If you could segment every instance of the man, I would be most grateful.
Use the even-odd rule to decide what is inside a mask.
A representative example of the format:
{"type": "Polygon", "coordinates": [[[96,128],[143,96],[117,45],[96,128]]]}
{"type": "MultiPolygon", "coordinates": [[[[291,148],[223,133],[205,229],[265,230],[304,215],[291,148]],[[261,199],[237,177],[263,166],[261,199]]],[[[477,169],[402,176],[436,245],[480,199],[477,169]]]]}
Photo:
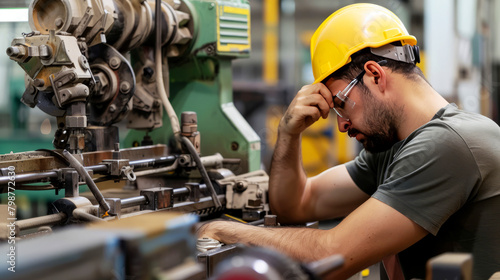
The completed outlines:
{"type": "Polygon", "coordinates": [[[291,103],[279,125],[278,138],[271,167],[269,195],[272,212],[277,214],[281,223],[300,223],[337,217],[346,217],[338,226],[330,230],[286,228],[260,228],[225,222],[213,222],[202,228],[199,236],[210,237],[228,243],[241,243],[274,248],[292,257],[305,262],[320,259],[333,254],[342,254],[345,258],[345,265],[331,276],[336,279],[346,278],[368,266],[398,253],[405,279],[425,278],[425,263],[431,257],[444,252],[472,252],[474,261],[474,279],[487,279],[500,268],[500,128],[488,118],[459,110],[440,96],[428,83],[415,65],[418,60],[418,50],[415,38],[409,34],[399,19],[387,9],[371,4],[354,4],[339,10],[326,19],[314,34],[311,44],[312,65],[315,78],[314,84],[303,87],[291,103]],[[332,108],[337,114],[339,130],[363,143],[364,149],[354,161],[330,169],[315,177],[307,178],[302,168],[300,147],[301,133],[321,117],[326,118],[332,108]]]}

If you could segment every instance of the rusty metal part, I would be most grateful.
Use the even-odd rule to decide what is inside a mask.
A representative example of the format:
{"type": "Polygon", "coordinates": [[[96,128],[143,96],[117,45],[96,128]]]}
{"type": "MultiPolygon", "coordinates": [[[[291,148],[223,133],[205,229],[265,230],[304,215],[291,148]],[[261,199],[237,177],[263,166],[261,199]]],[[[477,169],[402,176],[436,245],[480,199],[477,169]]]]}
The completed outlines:
{"type": "Polygon", "coordinates": [[[140,205],[140,210],[152,210],[156,211],[158,210],[172,207],[173,203],[173,188],[152,188],[148,189],[141,190],[140,195],[146,197],[147,203],[140,205]]]}
{"type": "Polygon", "coordinates": [[[278,225],[277,220],[277,216],[275,215],[266,215],[264,218],[264,226],[276,226],[278,225]]]}
{"type": "Polygon", "coordinates": [[[131,108],[128,107],[129,102],[133,96],[135,91],[135,75],[131,66],[127,59],[114,48],[106,44],[100,44],[89,48],[89,63],[93,73],[99,77],[100,84],[97,88],[99,89],[90,100],[89,122],[93,125],[102,126],[108,126],[123,119],[131,108]]]}

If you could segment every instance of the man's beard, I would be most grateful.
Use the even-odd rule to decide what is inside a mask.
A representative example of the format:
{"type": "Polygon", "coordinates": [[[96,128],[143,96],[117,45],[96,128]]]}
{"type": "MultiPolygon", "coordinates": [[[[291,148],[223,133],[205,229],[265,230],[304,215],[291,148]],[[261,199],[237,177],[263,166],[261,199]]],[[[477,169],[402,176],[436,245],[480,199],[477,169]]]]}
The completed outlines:
{"type": "Polygon", "coordinates": [[[373,153],[383,152],[391,148],[396,143],[399,141],[397,134],[396,122],[398,118],[396,114],[397,110],[394,108],[377,100],[369,92],[365,97],[365,108],[364,121],[366,129],[363,133],[355,129],[349,130],[349,134],[361,133],[365,136],[361,142],[366,151],[373,153]]]}

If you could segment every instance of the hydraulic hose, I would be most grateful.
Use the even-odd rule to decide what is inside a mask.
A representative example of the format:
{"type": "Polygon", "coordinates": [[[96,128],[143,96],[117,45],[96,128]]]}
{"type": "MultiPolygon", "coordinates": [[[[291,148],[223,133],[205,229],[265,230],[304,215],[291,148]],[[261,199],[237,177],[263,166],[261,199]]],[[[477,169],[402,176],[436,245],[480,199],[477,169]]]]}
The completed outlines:
{"type": "MultiPolygon", "coordinates": [[[[161,34],[162,36],[161,23],[161,10],[162,0],[156,0],[155,7],[155,30],[156,34],[155,47],[155,59],[156,77],[157,87],[158,93],[161,99],[171,124],[173,133],[177,141],[180,134],[180,128],[179,121],[174,109],[171,104],[168,98],[169,94],[169,71],[165,75],[165,83],[163,77],[162,65],[163,65],[162,57],[161,34]]],[[[167,69],[168,69],[168,58],[164,62],[167,69]]],[[[168,25],[167,23],[166,27],[167,29],[168,25]]]]}
{"type": "Polygon", "coordinates": [[[100,191],[90,175],[83,165],[70,153],[66,150],[63,150],[63,154],[65,158],[69,161],[71,167],[73,167],[82,178],[84,178],[87,185],[96,199],[100,207],[105,211],[105,216],[110,209],[109,205],[108,205],[100,191]]]}
{"type": "Polygon", "coordinates": [[[206,185],[209,189],[212,199],[216,208],[220,208],[223,206],[222,205],[212,184],[204,166],[202,163],[200,158],[195,148],[191,142],[187,137],[182,136],[181,140],[182,138],[183,143],[188,149],[191,155],[195,161],[200,173],[201,174],[206,185]]]}

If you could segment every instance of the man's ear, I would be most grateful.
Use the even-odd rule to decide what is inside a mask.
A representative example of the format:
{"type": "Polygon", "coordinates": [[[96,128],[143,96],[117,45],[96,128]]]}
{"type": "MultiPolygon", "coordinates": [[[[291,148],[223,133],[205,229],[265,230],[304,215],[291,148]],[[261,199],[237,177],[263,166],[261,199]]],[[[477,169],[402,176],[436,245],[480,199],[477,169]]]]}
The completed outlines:
{"type": "Polygon", "coordinates": [[[384,92],[386,88],[387,78],[387,74],[383,68],[377,62],[373,61],[369,61],[365,63],[364,68],[366,72],[365,76],[369,79],[369,82],[378,87],[379,92],[384,92]]]}

